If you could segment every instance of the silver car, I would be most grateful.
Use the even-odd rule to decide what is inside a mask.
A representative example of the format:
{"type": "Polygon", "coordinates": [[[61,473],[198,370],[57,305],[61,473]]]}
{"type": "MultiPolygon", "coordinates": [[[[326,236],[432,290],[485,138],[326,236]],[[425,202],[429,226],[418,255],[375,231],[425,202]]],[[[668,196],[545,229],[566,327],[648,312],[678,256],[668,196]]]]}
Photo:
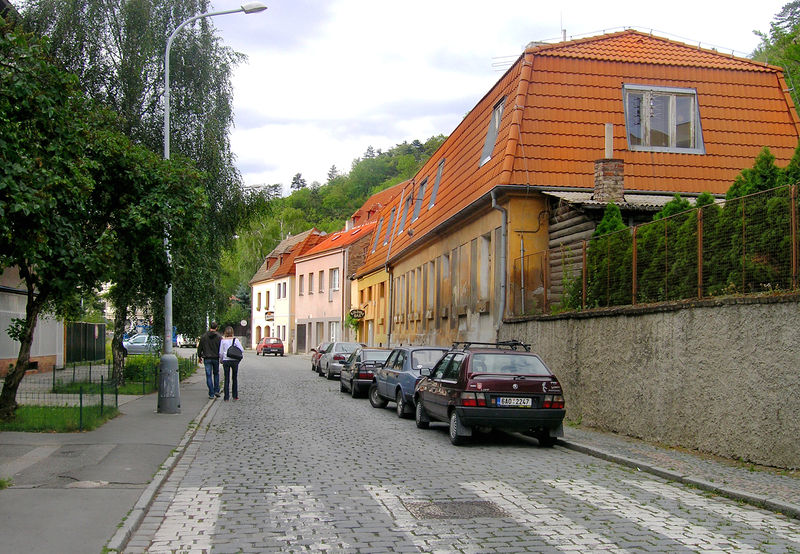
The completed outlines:
{"type": "Polygon", "coordinates": [[[363,345],[357,342],[333,342],[330,347],[321,355],[318,365],[319,369],[318,371],[319,375],[324,375],[330,380],[340,376],[343,363],[349,358],[350,354],[363,345]]]}
{"type": "Polygon", "coordinates": [[[126,355],[149,354],[158,354],[161,350],[161,338],[157,336],[142,333],[135,335],[126,340],[123,341],[123,348],[126,355]]]}

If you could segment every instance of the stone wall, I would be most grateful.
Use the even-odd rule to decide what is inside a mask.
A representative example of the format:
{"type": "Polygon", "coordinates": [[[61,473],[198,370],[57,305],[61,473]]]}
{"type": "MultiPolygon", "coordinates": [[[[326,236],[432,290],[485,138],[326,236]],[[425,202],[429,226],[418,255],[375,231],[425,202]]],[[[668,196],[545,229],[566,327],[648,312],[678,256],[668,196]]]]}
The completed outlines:
{"type": "Polygon", "coordinates": [[[629,307],[509,321],[500,328],[500,340],[516,338],[532,344],[564,386],[568,418],[601,429],[665,444],[690,448],[734,459],[783,468],[800,468],[800,296],[789,296],[708,300],[639,308],[629,307]]]}

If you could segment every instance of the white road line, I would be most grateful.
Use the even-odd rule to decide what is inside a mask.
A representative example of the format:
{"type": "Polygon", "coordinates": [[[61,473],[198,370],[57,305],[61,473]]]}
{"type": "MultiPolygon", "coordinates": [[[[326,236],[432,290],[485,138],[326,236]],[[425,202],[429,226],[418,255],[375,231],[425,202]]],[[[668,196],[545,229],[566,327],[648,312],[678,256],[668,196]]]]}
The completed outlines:
{"type": "Polygon", "coordinates": [[[703,496],[684,491],[675,486],[650,481],[644,482],[629,480],[627,484],[638,487],[652,493],[672,499],[687,505],[720,515],[729,520],[739,522],[780,537],[795,543],[800,543],[800,525],[772,515],[759,513],[758,511],[741,507],[707,498],[703,496]]]}
{"type": "Polygon", "coordinates": [[[331,523],[331,518],[327,513],[325,505],[310,493],[309,487],[301,485],[275,486],[275,493],[268,493],[268,502],[270,506],[270,516],[277,521],[286,522],[286,532],[280,535],[270,536],[274,540],[285,541],[287,548],[292,546],[294,542],[303,537],[311,535],[319,537],[319,541],[308,546],[314,550],[329,550],[333,548],[349,548],[348,544],[342,543],[331,523]]]}
{"type": "Polygon", "coordinates": [[[166,512],[165,516],[150,545],[148,552],[154,553],[167,552],[198,553],[211,551],[213,532],[220,512],[222,487],[188,487],[179,489],[166,512]]]}
{"type": "Polygon", "coordinates": [[[639,504],[629,497],[596,485],[584,480],[547,480],[546,483],[573,497],[602,509],[611,511],[615,514],[682,544],[692,550],[700,551],[737,549],[737,552],[750,552],[754,553],[759,551],[749,545],[713,532],[706,528],[692,523],[671,513],[654,506],[646,506],[639,504]]]}
{"type": "Polygon", "coordinates": [[[480,552],[481,550],[470,537],[460,531],[459,525],[447,520],[420,520],[414,517],[402,502],[425,502],[431,500],[413,494],[406,490],[402,490],[398,487],[387,487],[368,485],[363,485],[373,498],[394,521],[396,525],[391,530],[403,533],[407,539],[423,552],[447,553],[452,552],[480,552]]]}
{"type": "Polygon", "coordinates": [[[0,464],[0,477],[9,478],[38,462],[43,460],[60,448],[60,445],[52,446],[40,446],[13,460],[4,464],[0,464]]]}
{"type": "Polygon", "coordinates": [[[530,529],[532,533],[540,537],[548,544],[559,549],[575,551],[576,547],[583,552],[597,551],[612,552],[628,552],[618,547],[608,538],[595,533],[576,523],[544,504],[531,500],[520,491],[499,481],[483,481],[479,482],[462,483],[462,486],[474,492],[483,499],[490,501],[506,512],[520,524],[530,529]]]}

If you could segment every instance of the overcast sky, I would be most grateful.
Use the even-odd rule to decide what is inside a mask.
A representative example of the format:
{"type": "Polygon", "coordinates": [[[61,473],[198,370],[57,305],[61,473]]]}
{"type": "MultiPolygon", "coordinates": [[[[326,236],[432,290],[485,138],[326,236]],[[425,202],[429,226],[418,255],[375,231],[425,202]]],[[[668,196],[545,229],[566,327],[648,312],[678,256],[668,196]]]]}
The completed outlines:
{"type": "MultiPolygon", "coordinates": [[[[237,69],[234,80],[235,127],[231,142],[245,185],[282,183],[286,191],[293,175],[300,172],[307,181],[325,183],[328,169],[333,165],[345,173],[368,146],[385,150],[403,141],[424,140],[436,134],[449,135],[467,112],[483,97],[530,41],[556,41],[564,28],[569,40],[632,27],[689,43],[746,57],[760,42],[753,30],[767,31],[772,20],[786,2],[770,0],[739,2],[673,0],[659,3],[627,0],[552,2],[535,1],[413,0],[396,1],[374,0],[265,0],[269,10],[253,15],[236,14],[217,17],[212,20],[224,42],[249,58],[237,69]]],[[[213,0],[212,10],[232,9],[241,4],[231,0],[213,0]]]]}

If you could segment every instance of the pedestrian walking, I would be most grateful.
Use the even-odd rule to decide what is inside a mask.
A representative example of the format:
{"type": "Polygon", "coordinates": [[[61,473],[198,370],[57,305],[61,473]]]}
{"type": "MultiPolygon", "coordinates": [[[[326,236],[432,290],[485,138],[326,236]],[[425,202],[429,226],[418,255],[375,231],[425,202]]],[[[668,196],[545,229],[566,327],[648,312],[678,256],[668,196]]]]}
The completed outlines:
{"type": "Polygon", "coordinates": [[[234,400],[238,400],[238,371],[239,363],[243,356],[243,347],[240,341],[234,337],[233,328],[229,326],[225,328],[224,335],[219,347],[219,357],[222,362],[224,374],[224,401],[229,400],[229,394],[234,400]]]}
{"type": "Polygon", "coordinates": [[[212,321],[207,332],[203,334],[199,341],[197,352],[198,357],[203,363],[205,368],[209,399],[219,398],[220,394],[219,364],[220,360],[220,354],[219,354],[222,337],[217,331],[218,324],[212,321]]]}

